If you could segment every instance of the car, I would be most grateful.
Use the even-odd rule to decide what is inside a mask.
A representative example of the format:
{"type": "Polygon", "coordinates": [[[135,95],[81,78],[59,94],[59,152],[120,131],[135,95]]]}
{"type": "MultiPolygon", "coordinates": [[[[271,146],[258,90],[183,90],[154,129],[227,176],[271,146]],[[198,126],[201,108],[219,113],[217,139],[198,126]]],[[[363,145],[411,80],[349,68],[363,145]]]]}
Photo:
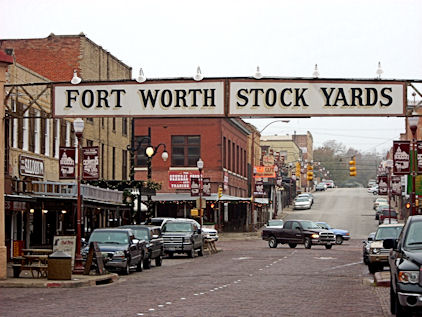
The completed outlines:
{"type": "Polygon", "coordinates": [[[390,209],[389,206],[390,205],[384,205],[382,204],[380,205],[376,208],[375,217],[376,220],[379,220],[380,215],[383,214],[384,211],[388,211],[390,209]]]}
{"type": "Polygon", "coordinates": [[[397,220],[397,212],[395,210],[389,209],[384,209],[382,213],[382,214],[379,215],[379,224],[385,223],[383,222],[386,220],[393,219],[397,220]]]}
{"type": "Polygon", "coordinates": [[[284,222],[282,219],[274,219],[272,220],[268,220],[265,226],[265,228],[283,228],[284,222]]]}
{"type": "Polygon", "coordinates": [[[311,203],[310,199],[305,197],[298,197],[294,200],[293,205],[293,209],[310,209],[312,204],[311,203]]]}
{"type": "Polygon", "coordinates": [[[384,266],[386,266],[389,264],[388,259],[390,251],[389,249],[383,247],[383,241],[387,239],[397,239],[402,231],[403,224],[399,223],[400,224],[385,224],[379,225],[375,235],[374,240],[370,243],[369,250],[369,257],[368,268],[369,272],[373,274],[378,271],[382,270],[384,266]]]}
{"type": "Polygon", "coordinates": [[[333,180],[325,180],[324,182],[326,183],[328,189],[329,188],[335,188],[335,185],[333,180]]]}
{"type": "Polygon", "coordinates": [[[336,243],[337,245],[341,245],[342,244],[344,240],[350,240],[351,236],[350,237],[350,232],[347,230],[341,229],[337,229],[333,228],[328,224],[325,222],[316,222],[317,225],[324,229],[334,232],[336,240],[336,243]]]}
{"type": "Polygon", "coordinates": [[[368,180],[367,188],[369,188],[375,185],[376,185],[376,180],[375,179],[372,179],[368,180]]]}
{"type": "Polygon", "coordinates": [[[197,250],[199,256],[203,256],[204,238],[201,228],[191,219],[174,219],[166,222],[162,229],[162,233],[164,241],[164,251],[170,258],[176,253],[186,253],[189,257],[194,258],[197,250]]]}
{"type": "Polygon", "coordinates": [[[162,228],[166,222],[172,220],[177,219],[173,217],[154,217],[150,219],[149,220],[147,223],[143,223],[147,225],[160,226],[162,228]]]}
{"type": "Polygon", "coordinates": [[[421,270],[422,264],[422,215],[416,215],[408,217],[401,233],[398,237],[384,240],[383,247],[391,250],[389,258],[390,274],[390,311],[397,316],[421,316],[422,312],[422,287],[421,282],[422,274],[421,270]]]}
{"type": "MultiPolygon", "coordinates": [[[[99,229],[95,229],[90,236],[88,245],[95,241],[99,248],[103,258],[104,266],[108,271],[116,271],[128,275],[132,269],[136,269],[138,271],[142,271],[142,265],[146,250],[146,242],[143,240],[137,240],[132,229],[112,228],[103,228],[99,229]]],[[[82,256],[85,262],[89,251],[89,246],[82,250],[82,256]]]]}
{"type": "Polygon", "coordinates": [[[369,193],[372,193],[374,195],[378,195],[378,189],[379,189],[378,185],[375,185],[367,189],[368,194],[369,193]]]}
{"type": "Polygon", "coordinates": [[[365,265],[368,265],[369,261],[369,257],[370,243],[374,240],[375,232],[371,232],[368,236],[367,240],[364,240],[362,241],[363,245],[362,251],[363,255],[363,261],[365,265]]]}
{"type": "Polygon", "coordinates": [[[311,205],[313,205],[314,201],[314,196],[310,193],[303,193],[301,194],[300,194],[296,197],[299,198],[303,198],[303,197],[307,198],[311,201],[311,205]]]}
{"type": "Polygon", "coordinates": [[[146,243],[147,254],[144,255],[143,262],[143,268],[150,269],[152,260],[154,260],[156,266],[162,266],[162,258],[164,254],[164,246],[163,239],[161,233],[161,227],[157,226],[141,225],[125,225],[118,228],[128,228],[133,230],[136,239],[140,240],[144,240],[148,243],[146,243]]]}
{"type": "Polygon", "coordinates": [[[327,188],[327,184],[322,182],[320,183],[318,183],[315,188],[315,191],[325,191],[327,188]]]}
{"type": "Polygon", "coordinates": [[[383,197],[378,197],[374,200],[373,209],[376,210],[376,208],[380,205],[388,205],[389,203],[388,204],[388,199],[383,197]]]}

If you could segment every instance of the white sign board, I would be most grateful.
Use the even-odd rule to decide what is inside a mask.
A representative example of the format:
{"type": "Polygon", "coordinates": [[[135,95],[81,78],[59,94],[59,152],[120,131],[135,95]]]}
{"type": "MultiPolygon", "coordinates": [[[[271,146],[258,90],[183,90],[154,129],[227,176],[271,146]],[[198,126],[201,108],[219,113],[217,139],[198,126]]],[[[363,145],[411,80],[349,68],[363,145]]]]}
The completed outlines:
{"type": "Polygon", "coordinates": [[[76,236],[54,236],[53,243],[53,252],[60,251],[64,252],[72,256],[72,268],[74,265],[75,254],[76,242],[76,236]]]}
{"type": "Polygon", "coordinates": [[[134,81],[120,82],[100,82],[75,85],[54,84],[54,117],[108,117],[112,116],[149,117],[296,117],[323,116],[403,116],[405,112],[406,96],[406,83],[397,81],[371,80],[356,80],[268,79],[254,80],[252,79],[225,78],[221,79],[209,79],[198,82],[184,79],[164,80],[153,80],[140,84],[134,81]]]}
{"type": "Polygon", "coordinates": [[[54,113],[56,117],[81,117],[134,116],[157,117],[188,116],[224,116],[224,81],[207,81],[205,82],[169,82],[137,84],[113,84],[109,82],[102,85],[76,85],[62,86],[58,85],[54,87],[54,113]]]}

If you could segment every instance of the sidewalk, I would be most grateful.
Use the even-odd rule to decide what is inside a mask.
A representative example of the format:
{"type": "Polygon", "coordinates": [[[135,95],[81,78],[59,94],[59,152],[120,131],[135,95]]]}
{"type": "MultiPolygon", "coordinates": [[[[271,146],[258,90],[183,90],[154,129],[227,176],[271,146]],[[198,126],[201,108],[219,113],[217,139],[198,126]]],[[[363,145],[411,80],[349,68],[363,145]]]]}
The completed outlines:
{"type": "Polygon", "coordinates": [[[13,278],[13,273],[11,267],[8,267],[8,278],[5,280],[0,280],[0,288],[54,288],[71,288],[88,286],[92,286],[111,283],[119,279],[119,275],[114,273],[102,275],[72,275],[72,280],[49,280],[45,277],[39,278],[33,278],[29,271],[25,271],[21,272],[21,277],[17,278],[13,278]]]}

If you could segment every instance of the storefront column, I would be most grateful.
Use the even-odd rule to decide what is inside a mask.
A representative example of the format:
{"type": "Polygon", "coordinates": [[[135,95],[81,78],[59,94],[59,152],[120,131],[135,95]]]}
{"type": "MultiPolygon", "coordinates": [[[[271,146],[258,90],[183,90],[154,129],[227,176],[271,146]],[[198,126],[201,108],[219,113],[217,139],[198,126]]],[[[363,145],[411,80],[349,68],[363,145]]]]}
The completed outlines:
{"type": "Polygon", "coordinates": [[[5,127],[4,122],[5,118],[4,91],[4,85],[6,81],[5,77],[8,65],[13,63],[13,58],[0,50],[0,137],[0,197],[0,279],[7,279],[7,249],[5,243],[5,209],[4,190],[5,176],[4,178],[5,162],[4,160],[5,156],[5,142],[4,138],[5,132],[5,127]]]}

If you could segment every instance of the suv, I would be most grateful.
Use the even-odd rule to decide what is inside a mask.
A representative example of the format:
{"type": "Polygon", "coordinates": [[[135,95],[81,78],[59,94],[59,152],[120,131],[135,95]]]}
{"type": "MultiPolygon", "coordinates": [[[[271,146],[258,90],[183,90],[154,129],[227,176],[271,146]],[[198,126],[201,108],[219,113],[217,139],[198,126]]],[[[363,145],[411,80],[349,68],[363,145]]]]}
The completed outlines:
{"type": "Polygon", "coordinates": [[[422,215],[409,216],[398,239],[391,239],[385,240],[383,246],[392,250],[389,257],[390,270],[391,274],[390,293],[390,305],[391,313],[397,316],[407,316],[409,311],[422,313],[422,274],[421,270],[422,262],[422,215]]]}
{"type": "Polygon", "coordinates": [[[147,253],[144,257],[143,262],[143,269],[150,269],[152,260],[155,260],[155,266],[162,266],[162,257],[164,254],[164,246],[163,239],[161,233],[161,229],[159,226],[137,225],[126,225],[119,228],[128,228],[133,230],[134,234],[137,239],[146,241],[146,245],[147,253]]]}
{"type": "Polygon", "coordinates": [[[388,265],[388,260],[389,250],[383,247],[384,240],[389,239],[397,239],[403,227],[403,224],[384,224],[379,226],[376,232],[374,239],[370,244],[369,248],[368,263],[368,269],[371,274],[383,269],[383,267],[388,265]]]}
{"type": "Polygon", "coordinates": [[[189,219],[183,220],[174,219],[166,222],[162,229],[162,233],[164,241],[164,252],[171,257],[176,253],[186,253],[189,257],[193,258],[195,255],[195,251],[198,250],[198,255],[203,257],[203,252],[204,238],[201,230],[196,223],[189,219]]]}
{"type": "Polygon", "coordinates": [[[103,258],[105,268],[110,271],[118,271],[128,275],[131,269],[135,268],[138,271],[142,271],[142,264],[146,250],[146,241],[136,239],[134,233],[131,229],[107,228],[102,229],[95,229],[91,234],[88,245],[82,252],[83,259],[86,261],[89,250],[89,246],[91,242],[97,242],[99,248],[103,258]]]}

